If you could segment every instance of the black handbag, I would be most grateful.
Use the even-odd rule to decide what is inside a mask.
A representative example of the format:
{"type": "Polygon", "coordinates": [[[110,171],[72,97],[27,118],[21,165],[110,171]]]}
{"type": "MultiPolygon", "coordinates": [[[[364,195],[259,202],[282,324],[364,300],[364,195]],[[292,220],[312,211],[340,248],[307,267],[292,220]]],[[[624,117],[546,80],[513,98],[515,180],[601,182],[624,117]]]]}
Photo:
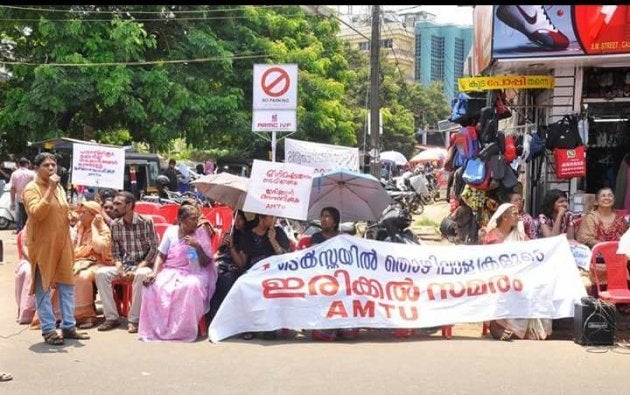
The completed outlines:
{"type": "Polygon", "coordinates": [[[479,121],[480,127],[480,132],[479,139],[482,144],[487,144],[493,142],[496,138],[498,130],[498,123],[496,115],[496,108],[491,106],[481,108],[479,121]]]}
{"type": "Polygon", "coordinates": [[[565,115],[561,120],[548,125],[547,134],[545,141],[546,148],[550,150],[557,148],[568,149],[572,149],[583,144],[582,140],[579,134],[578,125],[578,118],[574,115],[565,115]]]}
{"type": "Polygon", "coordinates": [[[506,167],[508,166],[505,161],[505,157],[501,154],[491,156],[488,160],[488,166],[490,173],[490,177],[494,180],[501,180],[504,178],[506,171],[506,167]]]}
{"type": "Polygon", "coordinates": [[[479,152],[477,156],[481,159],[485,161],[489,158],[495,155],[502,153],[498,143],[495,141],[484,146],[484,148],[479,152]]]}

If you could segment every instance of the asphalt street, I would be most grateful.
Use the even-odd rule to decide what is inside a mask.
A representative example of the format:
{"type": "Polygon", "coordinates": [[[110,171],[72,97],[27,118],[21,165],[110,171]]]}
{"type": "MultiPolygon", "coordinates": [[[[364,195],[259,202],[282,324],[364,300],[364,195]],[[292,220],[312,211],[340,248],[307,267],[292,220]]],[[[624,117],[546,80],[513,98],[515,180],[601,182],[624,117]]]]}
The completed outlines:
{"type": "Polygon", "coordinates": [[[229,339],[214,345],[204,338],[192,343],[144,343],[121,327],[110,332],[88,331],[93,338],[84,341],[68,340],[63,347],[48,346],[42,341],[41,332],[16,323],[17,308],[14,296],[15,236],[9,231],[0,231],[0,238],[4,241],[5,258],[0,268],[0,371],[12,372],[13,381],[0,383],[0,393],[17,394],[117,393],[121,394],[142,393],[283,394],[364,394],[405,393],[503,394],[507,393],[578,394],[592,393],[625,394],[630,383],[630,349],[623,347],[584,347],[573,343],[570,334],[545,341],[521,341],[503,342],[481,336],[481,323],[455,325],[451,340],[442,339],[439,333],[428,335],[418,334],[406,340],[394,339],[389,332],[363,332],[359,340],[325,343],[289,338],[270,341],[229,339]]]}

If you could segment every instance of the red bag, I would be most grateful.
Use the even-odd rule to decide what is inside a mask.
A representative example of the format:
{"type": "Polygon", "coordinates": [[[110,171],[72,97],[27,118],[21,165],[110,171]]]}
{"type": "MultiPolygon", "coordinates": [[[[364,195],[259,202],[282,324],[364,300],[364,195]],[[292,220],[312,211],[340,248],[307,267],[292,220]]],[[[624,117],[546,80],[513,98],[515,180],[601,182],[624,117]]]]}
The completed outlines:
{"type": "Polygon", "coordinates": [[[516,160],[517,152],[516,146],[515,144],[515,140],[513,136],[505,136],[504,140],[505,144],[504,156],[505,160],[507,163],[511,163],[515,158],[516,160]]]}
{"type": "Polygon", "coordinates": [[[567,179],[577,177],[584,177],[586,174],[586,154],[584,145],[580,145],[572,149],[554,148],[555,172],[556,178],[561,179],[567,179]]]}

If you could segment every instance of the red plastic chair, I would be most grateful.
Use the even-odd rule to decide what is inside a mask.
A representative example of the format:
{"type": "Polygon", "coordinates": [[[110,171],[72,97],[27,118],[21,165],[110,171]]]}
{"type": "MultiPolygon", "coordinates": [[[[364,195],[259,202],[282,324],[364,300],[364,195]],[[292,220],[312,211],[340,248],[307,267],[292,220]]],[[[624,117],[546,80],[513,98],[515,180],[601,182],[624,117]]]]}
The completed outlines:
{"type": "Polygon", "coordinates": [[[203,338],[207,337],[208,333],[208,326],[206,323],[205,315],[202,315],[202,316],[198,323],[198,336],[203,338]]]}
{"type": "Polygon", "coordinates": [[[599,299],[615,304],[624,303],[630,303],[630,290],[628,287],[628,279],[627,256],[623,254],[617,254],[619,241],[598,242],[592,249],[591,269],[595,282],[599,299]],[[605,263],[607,275],[607,289],[602,292],[596,269],[596,262],[599,254],[603,257],[605,263]]]}
{"type": "Polygon", "coordinates": [[[162,215],[150,214],[145,214],[145,216],[152,218],[154,224],[167,223],[168,225],[168,222],[162,215]]]}
{"type": "Polygon", "coordinates": [[[180,206],[176,204],[165,204],[159,207],[160,215],[161,215],[165,218],[167,222],[171,224],[175,224],[177,221],[177,217],[178,211],[180,206]]]}
{"type": "Polygon", "coordinates": [[[156,215],[160,215],[160,205],[156,203],[149,202],[143,201],[139,201],[135,203],[134,210],[136,213],[141,214],[156,215]]]}
{"type": "Polygon", "coordinates": [[[163,223],[154,223],[154,227],[158,236],[158,242],[160,242],[162,240],[164,233],[168,227],[172,226],[172,225],[165,222],[163,223]]]}
{"type": "Polygon", "coordinates": [[[220,228],[223,233],[228,233],[232,226],[234,212],[231,207],[225,206],[216,206],[211,209],[206,217],[215,228],[220,228]]]}
{"type": "Polygon", "coordinates": [[[309,235],[302,235],[298,241],[296,249],[299,250],[305,249],[310,247],[312,245],[311,240],[311,236],[309,235]]]}
{"type": "Polygon", "coordinates": [[[132,279],[117,279],[112,281],[113,294],[119,315],[126,317],[128,317],[128,313],[130,309],[132,300],[132,279]],[[117,288],[118,286],[120,291],[120,297],[116,288],[117,288]]]}

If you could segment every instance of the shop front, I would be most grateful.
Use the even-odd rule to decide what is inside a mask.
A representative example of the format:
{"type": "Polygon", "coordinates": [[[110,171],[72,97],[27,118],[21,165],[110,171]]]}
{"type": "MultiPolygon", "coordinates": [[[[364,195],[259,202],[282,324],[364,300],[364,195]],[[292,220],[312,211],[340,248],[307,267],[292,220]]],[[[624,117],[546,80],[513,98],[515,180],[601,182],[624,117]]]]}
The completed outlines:
{"type": "Polygon", "coordinates": [[[518,75],[545,75],[554,78],[553,88],[506,89],[516,116],[500,127],[522,128],[516,133],[531,133],[560,121],[566,117],[574,117],[578,122],[579,134],[586,153],[585,174],[569,178],[558,178],[556,158],[552,149],[524,166],[522,178],[528,211],[537,215],[542,197],[547,190],[556,188],[569,192],[571,209],[577,213],[587,209],[589,198],[603,186],[611,187],[616,194],[616,208],[630,210],[630,173],[626,170],[630,162],[630,28],[630,6],[587,5],[561,6],[476,6],[474,13],[474,43],[469,72],[474,76],[496,77],[518,75]]]}

